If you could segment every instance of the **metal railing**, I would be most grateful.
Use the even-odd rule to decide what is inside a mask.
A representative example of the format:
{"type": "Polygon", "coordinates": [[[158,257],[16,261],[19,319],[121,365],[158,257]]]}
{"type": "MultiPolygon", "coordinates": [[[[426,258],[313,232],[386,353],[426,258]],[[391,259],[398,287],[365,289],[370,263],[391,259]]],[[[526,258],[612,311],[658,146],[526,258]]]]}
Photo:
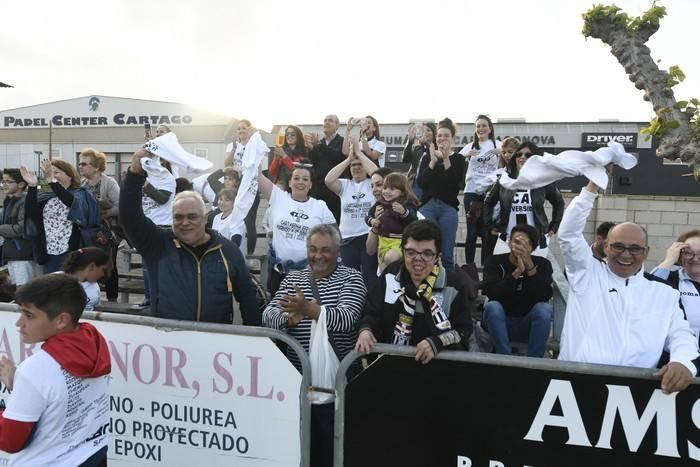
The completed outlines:
{"type": "MultiPolygon", "coordinates": [[[[278,330],[259,327],[241,326],[202,322],[183,321],[142,316],[127,315],[115,313],[84,311],[81,319],[131,325],[145,326],[165,331],[191,331],[264,338],[283,342],[297,354],[302,367],[301,382],[299,398],[300,404],[300,467],[308,467],[310,460],[310,403],[309,390],[311,386],[311,369],[308,354],[299,342],[287,334],[278,330]]],[[[0,303],[0,311],[19,312],[18,305],[9,303],[0,303]]]]}

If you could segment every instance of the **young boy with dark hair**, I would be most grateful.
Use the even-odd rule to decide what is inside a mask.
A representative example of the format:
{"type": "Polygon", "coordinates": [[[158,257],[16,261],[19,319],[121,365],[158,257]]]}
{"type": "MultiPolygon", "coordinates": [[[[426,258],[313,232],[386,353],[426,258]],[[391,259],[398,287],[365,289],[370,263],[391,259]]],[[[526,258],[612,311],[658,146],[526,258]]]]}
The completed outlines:
{"type": "Polygon", "coordinates": [[[108,384],[111,368],[110,357],[106,341],[93,325],[79,322],[86,302],[86,294],[77,279],[67,274],[54,274],[39,277],[19,289],[15,297],[22,313],[16,323],[25,344],[43,342],[43,346],[17,367],[4,356],[0,362],[0,381],[11,391],[5,411],[0,413],[0,450],[16,454],[10,460],[10,466],[70,466],[93,467],[106,466],[109,417],[109,401],[108,384]]]}
{"type": "Polygon", "coordinates": [[[7,264],[11,283],[20,286],[30,281],[34,275],[34,259],[31,242],[25,237],[24,230],[26,187],[26,183],[23,179],[19,170],[15,168],[7,168],[2,171],[2,180],[0,187],[5,195],[0,223],[0,236],[3,240],[2,251],[2,262],[7,264]]]}

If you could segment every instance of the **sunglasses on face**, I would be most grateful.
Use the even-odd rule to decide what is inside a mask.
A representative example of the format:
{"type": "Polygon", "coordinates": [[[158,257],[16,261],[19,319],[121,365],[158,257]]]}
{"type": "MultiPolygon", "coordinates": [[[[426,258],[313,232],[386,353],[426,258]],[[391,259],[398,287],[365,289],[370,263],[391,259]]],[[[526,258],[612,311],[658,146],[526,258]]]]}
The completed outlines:
{"type": "Polygon", "coordinates": [[[519,151],[514,154],[516,158],[524,157],[527,158],[531,157],[533,155],[532,153],[519,151]]]}

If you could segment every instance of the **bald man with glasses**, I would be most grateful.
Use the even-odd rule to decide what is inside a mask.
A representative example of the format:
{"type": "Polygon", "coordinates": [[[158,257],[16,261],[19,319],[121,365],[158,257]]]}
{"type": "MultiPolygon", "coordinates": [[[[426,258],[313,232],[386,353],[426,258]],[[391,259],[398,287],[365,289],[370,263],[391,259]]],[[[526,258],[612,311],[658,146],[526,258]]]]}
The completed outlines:
{"type": "Polygon", "coordinates": [[[655,373],[661,380],[661,389],[666,394],[686,389],[697,370],[693,362],[698,356],[698,344],[679,305],[679,292],[662,283],[651,281],[644,276],[644,264],[649,252],[647,232],[642,226],[629,222],[618,224],[610,230],[604,243],[605,259],[594,258],[583,234],[586,221],[594,205],[599,187],[590,181],[573,200],[565,212],[559,230],[559,240],[565,261],[570,290],[568,299],[559,359],[583,362],[646,368],[656,368],[664,350],[670,352],[670,361],[655,373]]]}

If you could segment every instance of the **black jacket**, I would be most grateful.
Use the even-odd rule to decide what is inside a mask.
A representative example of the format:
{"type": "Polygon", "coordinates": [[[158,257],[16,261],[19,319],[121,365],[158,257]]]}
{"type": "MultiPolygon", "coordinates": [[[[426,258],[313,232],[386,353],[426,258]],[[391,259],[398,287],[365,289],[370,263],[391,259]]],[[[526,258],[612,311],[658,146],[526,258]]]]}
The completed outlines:
{"type": "MultiPolygon", "coordinates": [[[[443,311],[447,316],[451,325],[451,330],[442,331],[436,327],[428,312],[416,311],[414,318],[413,332],[411,336],[410,345],[414,346],[424,339],[428,339],[435,353],[439,352],[444,347],[440,338],[440,334],[454,330],[460,334],[461,342],[447,347],[453,350],[467,350],[472,328],[471,314],[474,309],[474,304],[469,299],[468,284],[463,276],[453,271],[447,271],[441,267],[439,275],[434,287],[434,293],[442,293],[443,299],[443,311]]],[[[386,299],[391,294],[392,290],[387,295],[387,277],[393,283],[394,278],[401,286],[408,288],[412,287],[411,279],[402,262],[395,262],[387,267],[379,282],[368,294],[363,315],[358,326],[359,331],[370,329],[379,343],[392,343],[395,328],[399,315],[404,310],[399,298],[392,303],[386,299]]],[[[427,300],[421,299],[422,310],[429,310],[430,306],[427,300]]]]}
{"type": "Polygon", "coordinates": [[[4,243],[2,247],[2,253],[3,263],[10,261],[24,261],[33,260],[33,255],[31,242],[25,238],[24,231],[25,205],[26,193],[22,193],[19,197],[5,197],[2,218],[0,225],[0,234],[4,239],[4,243]]]}
{"type": "MultiPolygon", "coordinates": [[[[546,247],[545,234],[550,231],[557,232],[563,216],[565,204],[557,186],[553,183],[530,191],[535,227],[540,235],[540,247],[546,247]],[[549,223],[544,207],[545,198],[552,206],[552,221],[549,223]]],[[[502,233],[506,233],[508,226],[514,191],[503,187],[497,181],[488,192],[485,198],[483,208],[483,217],[488,230],[495,229],[502,233]],[[500,214],[496,220],[492,219],[494,206],[500,202],[500,214]]]]}
{"type": "Polygon", "coordinates": [[[536,303],[549,301],[553,295],[552,284],[552,267],[550,261],[543,257],[532,256],[533,263],[538,268],[533,276],[524,275],[516,280],[512,274],[516,267],[509,261],[510,252],[487,258],[483,271],[483,292],[491,300],[498,301],[503,307],[507,315],[521,317],[526,315],[536,303]]]}
{"type": "Polygon", "coordinates": [[[325,183],[325,178],[329,171],[338,164],[345,160],[342,150],[344,138],[337,133],[327,146],[324,138],[321,138],[320,142],[309,153],[309,158],[311,161],[314,169],[314,173],[312,183],[312,187],[309,193],[311,197],[322,200],[326,203],[329,209],[333,214],[338,224],[340,223],[340,200],[339,196],[330,190],[325,183]]]}

